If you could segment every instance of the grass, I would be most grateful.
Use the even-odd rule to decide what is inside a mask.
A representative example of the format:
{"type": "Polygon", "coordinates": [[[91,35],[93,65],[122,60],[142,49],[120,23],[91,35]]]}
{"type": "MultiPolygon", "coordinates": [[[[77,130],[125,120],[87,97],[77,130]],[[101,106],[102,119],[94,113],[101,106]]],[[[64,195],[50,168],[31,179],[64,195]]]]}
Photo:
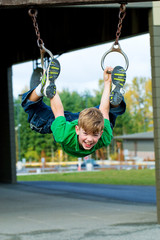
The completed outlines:
{"type": "Polygon", "coordinates": [[[46,174],[27,175],[23,176],[18,176],[17,179],[19,181],[58,181],[71,182],[86,183],[105,184],[126,185],[155,185],[155,170],[143,169],[145,170],[109,170],[94,172],[82,172],[66,173],[46,174]]]}

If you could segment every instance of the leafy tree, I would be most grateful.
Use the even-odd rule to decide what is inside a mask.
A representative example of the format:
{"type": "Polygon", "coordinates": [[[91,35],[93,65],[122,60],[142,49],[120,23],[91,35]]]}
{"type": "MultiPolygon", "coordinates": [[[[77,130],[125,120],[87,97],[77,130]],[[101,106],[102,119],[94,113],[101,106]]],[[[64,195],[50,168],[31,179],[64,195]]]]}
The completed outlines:
{"type": "Polygon", "coordinates": [[[68,89],[64,89],[60,94],[59,92],[61,100],[63,104],[64,108],[65,111],[76,112],[78,112],[82,110],[83,106],[84,105],[83,100],[79,94],[75,91],[70,93],[68,89]]]}
{"type": "Polygon", "coordinates": [[[152,100],[152,96],[151,79],[141,78],[134,78],[131,85],[128,85],[128,89],[125,95],[126,103],[127,103],[127,107],[132,116],[134,124],[133,128],[134,128],[133,132],[140,132],[149,131],[153,130],[153,117],[152,100]]]}
{"type": "Polygon", "coordinates": [[[39,156],[37,152],[38,151],[36,151],[31,148],[33,147],[29,148],[27,152],[25,154],[25,158],[29,161],[39,161],[39,156]]]}

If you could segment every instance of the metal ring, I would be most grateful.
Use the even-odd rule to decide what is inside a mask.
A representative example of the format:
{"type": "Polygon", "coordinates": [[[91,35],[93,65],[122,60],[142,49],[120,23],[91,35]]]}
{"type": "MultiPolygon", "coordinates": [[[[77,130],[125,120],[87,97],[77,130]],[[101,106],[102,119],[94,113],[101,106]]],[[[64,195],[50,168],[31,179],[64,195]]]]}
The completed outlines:
{"type": "Polygon", "coordinates": [[[42,49],[44,45],[43,41],[40,37],[38,40],[37,38],[37,44],[40,49],[42,49]]]}
{"type": "Polygon", "coordinates": [[[110,49],[106,52],[104,54],[102,57],[101,61],[101,65],[103,72],[105,70],[104,61],[107,55],[112,52],[117,52],[121,54],[122,54],[125,59],[126,66],[125,70],[126,72],[129,66],[129,60],[127,56],[122,50],[119,43],[117,44],[114,43],[110,49]],[[117,48],[114,47],[117,46],[117,48]]]}
{"type": "Polygon", "coordinates": [[[49,54],[51,58],[55,58],[54,57],[52,53],[49,49],[45,48],[44,44],[41,46],[43,50],[49,54]]]}
{"type": "Polygon", "coordinates": [[[34,17],[36,17],[38,13],[39,12],[35,9],[29,9],[28,12],[29,16],[34,17]]]}

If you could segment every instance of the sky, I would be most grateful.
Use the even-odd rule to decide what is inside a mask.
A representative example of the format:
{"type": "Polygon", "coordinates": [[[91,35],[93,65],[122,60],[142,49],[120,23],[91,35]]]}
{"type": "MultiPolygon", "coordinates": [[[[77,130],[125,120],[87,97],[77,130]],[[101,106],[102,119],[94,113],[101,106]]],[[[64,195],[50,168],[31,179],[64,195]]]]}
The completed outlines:
{"type": "MultiPolygon", "coordinates": [[[[56,81],[57,90],[62,91],[63,89],[67,89],[70,91],[76,91],[83,94],[86,90],[90,90],[91,93],[94,93],[94,90],[98,89],[98,83],[99,79],[103,79],[103,71],[101,67],[101,59],[104,53],[110,49],[113,43],[114,42],[103,44],[63,54],[58,58],[61,66],[61,72],[59,76],[56,81]]],[[[151,78],[150,48],[150,43],[149,34],[146,34],[118,41],[122,50],[125,52],[129,59],[129,67],[127,71],[127,82],[130,84],[134,77],[142,77],[151,78]]],[[[18,96],[27,85],[28,89],[30,84],[30,80],[33,70],[33,62],[28,62],[26,63],[13,65],[13,95],[16,99],[18,96]]],[[[111,53],[106,56],[105,62],[105,66],[110,66],[114,67],[118,65],[125,67],[125,62],[124,58],[121,54],[117,53],[111,53]]]]}

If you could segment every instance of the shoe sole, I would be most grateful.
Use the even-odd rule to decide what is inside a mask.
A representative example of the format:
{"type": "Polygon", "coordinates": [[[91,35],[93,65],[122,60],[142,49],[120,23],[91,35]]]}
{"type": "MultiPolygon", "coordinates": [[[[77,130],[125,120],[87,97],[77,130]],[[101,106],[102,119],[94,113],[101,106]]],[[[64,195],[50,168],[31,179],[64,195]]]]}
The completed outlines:
{"type": "Polygon", "coordinates": [[[111,78],[112,76],[112,83],[116,86],[112,92],[111,90],[110,99],[110,103],[113,105],[119,105],[121,102],[123,98],[122,93],[121,95],[120,89],[123,88],[124,85],[126,81],[126,73],[122,66],[117,66],[113,69],[112,73],[111,78]]]}
{"type": "Polygon", "coordinates": [[[111,93],[110,98],[110,103],[115,106],[119,105],[121,102],[123,98],[121,93],[120,92],[120,88],[116,87],[111,93]]]}
{"type": "Polygon", "coordinates": [[[60,64],[58,60],[54,58],[53,58],[50,63],[47,73],[48,78],[50,82],[54,82],[58,77],[60,73],[60,64]]]}
{"type": "Polygon", "coordinates": [[[51,98],[55,96],[56,92],[55,80],[57,79],[60,73],[60,64],[58,60],[54,58],[53,58],[50,63],[47,71],[47,80],[46,85],[48,81],[49,83],[49,84],[46,89],[46,96],[47,98],[51,98]]]}
{"type": "Polygon", "coordinates": [[[46,94],[47,98],[53,98],[55,96],[56,92],[56,85],[53,83],[51,83],[46,89],[46,94]]]}

